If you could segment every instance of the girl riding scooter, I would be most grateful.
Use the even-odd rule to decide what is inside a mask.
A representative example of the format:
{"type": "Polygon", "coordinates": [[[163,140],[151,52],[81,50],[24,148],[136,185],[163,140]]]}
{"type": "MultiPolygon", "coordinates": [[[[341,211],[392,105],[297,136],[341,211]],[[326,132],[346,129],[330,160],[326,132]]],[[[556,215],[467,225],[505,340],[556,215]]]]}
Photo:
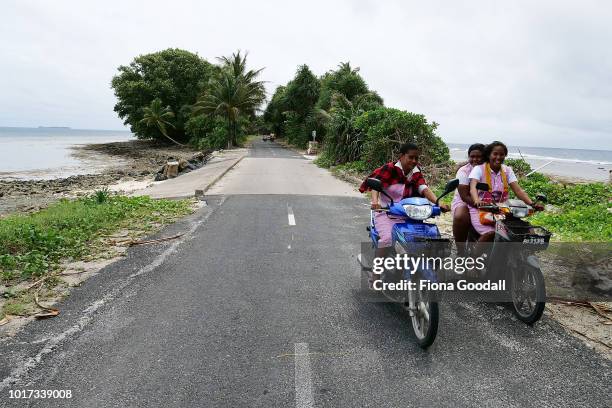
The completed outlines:
{"type": "Polygon", "coordinates": [[[495,221],[491,213],[485,212],[480,212],[477,207],[494,203],[502,203],[508,199],[509,189],[510,187],[516,196],[527,204],[541,210],[542,206],[534,203],[523,189],[519,186],[517,178],[511,168],[503,164],[508,152],[506,145],[499,141],[495,141],[485,147],[484,154],[486,160],[484,164],[474,167],[469,176],[470,182],[470,194],[475,206],[469,206],[470,217],[472,226],[480,236],[479,242],[489,242],[493,241],[495,233],[494,229],[495,221]],[[476,185],[479,183],[487,183],[489,187],[489,191],[478,191],[476,185]]]}
{"type": "Polygon", "coordinates": [[[471,198],[469,188],[469,175],[475,166],[482,164],[484,157],[485,144],[477,143],[471,145],[468,149],[468,163],[457,170],[456,177],[459,181],[459,186],[458,186],[451,204],[451,210],[453,218],[453,234],[457,248],[458,256],[464,256],[465,243],[468,239],[468,235],[471,225],[468,205],[474,204],[471,198]]]}
{"type": "MultiPolygon", "coordinates": [[[[414,143],[405,143],[401,147],[398,161],[388,163],[375,170],[368,178],[376,178],[382,182],[383,190],[396,202],[408,197],[423,197],[432,202],[436,202],[437,198],[427,185],[418,165],[420,150],[414,143]]],[[[405,220],[390,218],[386,213],[378,212],[375,216],[375,225],[380,237],[376,251],[375,257],[386,257],[392,241],[391,234],[393,225],[405,220]]],[[[368,190],[372,191],[371,202],[371,208],[375,210],[389,206],[390,200],[380,193],[369,188],[364,181],[358,190],[362,193],[368,190]]],[[[447,204],[440,204],[440,208],[444,211],[450,211],[447,204]]]]}

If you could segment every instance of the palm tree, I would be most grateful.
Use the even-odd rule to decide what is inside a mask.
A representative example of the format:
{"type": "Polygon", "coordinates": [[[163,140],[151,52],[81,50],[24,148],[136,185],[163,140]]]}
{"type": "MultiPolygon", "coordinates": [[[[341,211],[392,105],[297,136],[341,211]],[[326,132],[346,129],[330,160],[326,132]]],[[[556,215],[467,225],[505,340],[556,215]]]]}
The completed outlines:
{"type": "Polygon", "coordinates": [[[184,147],[184,145],[178,142],[169,136],[166,129],[168,125],[174,129],[174,125],[168,120],[174,118],[174,114],[169,106],[162,107],[162,102],[158,97],[152,101],[150,106],[144,108],[144,116],[140,123],[144,124],[148,127],[156,127],[162,134],[164,136],[176,144],[184,147]]]}
{"type": "Polygon", "coordinates": [[[230,57],[222,57],[218,58],[222,64],[222,68],[218,76],[210,81],[209,88],[205,94],[200,97],[193,108],[193,114],[221,115],[226,119],[230,136],[228,143],[228,149],[236,144],[238,120],[240,116],[252,116],[265,99],[265,89],[262,81],[256,81],[257,77],[263,69],[255,70],[246,70],[246,53],[243,57],[239,51],[230,57]]]}

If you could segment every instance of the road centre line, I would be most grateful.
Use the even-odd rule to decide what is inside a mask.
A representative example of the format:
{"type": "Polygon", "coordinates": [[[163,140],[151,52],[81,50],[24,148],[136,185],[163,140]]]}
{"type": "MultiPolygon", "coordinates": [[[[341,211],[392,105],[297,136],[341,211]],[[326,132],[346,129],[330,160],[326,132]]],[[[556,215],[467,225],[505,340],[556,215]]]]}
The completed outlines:
{"type": "Polygon", "coordinates": [[[312,384],[312,374],[310,364],[308,343],[296,343],[294,347],[295,351],[295,396],[296,408],[309,408],[314,407],[314,400],[312,384]]]}
{"type": "Polygon", "coordinates": [[[288,222],[290,226],[295,226],[296,224],[295,217],[291,206],[287,205],[288,213],[288,222]]]}

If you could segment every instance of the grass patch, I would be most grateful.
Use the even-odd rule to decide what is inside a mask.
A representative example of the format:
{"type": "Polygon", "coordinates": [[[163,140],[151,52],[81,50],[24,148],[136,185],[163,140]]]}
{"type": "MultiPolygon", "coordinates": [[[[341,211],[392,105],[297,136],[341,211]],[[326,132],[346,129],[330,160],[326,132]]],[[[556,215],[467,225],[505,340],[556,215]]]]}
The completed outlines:
{"type": "Polygon", "coordinates": [[[24,291],[16,293],[8,292],[11,296],[5,296],[6,300],[3,305],[0,311],[0,319],[4,318],[6,315],[17,316],[26,316],[32,314],[36,309],[34,302],[34,294],[24,291]]]}
{"type": "Polygon", "coordinates": [[[27,310],[26,305],[12,301],[11,302],[7,302],[3,307],[3,311],[2,312],[4,316],[2,316],[2,318],[6,315],[18,316],[22,316],[27,315],[27,310]]]}
{"type": "Polygon", "coordinates": [[[594,183],[568,184],[559,183],[541,173],[536,173],[524,179],[520,180],[520,184],[530,197],[534,197],[539,193],[546,194],[549,203],[555,207],[555,211],[548,211],[536,214],[530,218],[533,223],[545,227],[555,234],[553,239],[560,241],[587,241],[608,242],[612,241],[612,214],[609,209],[612,205],[612,185],[598,182],[594,183]]]}
{"type": "Polygon", "coordinates": [[[332,160],[326,155],[324,153],[320,155],[312,162],[317,166],[322,168],[329,169],[333,164],[332,160]]]}
{"type": "Polygon", "coordinates": [[[19,214],[0,219],[0,283],[11,285],[23,281],[40,277],[57,269],[61,260],[73,260],[80,259],[104,249],[99,240],[103,235],[108,235],[122,229],[148,231],[157,226],[165,224],[191,212],[190,201],[155,200],[145,197],[113,196],[102,190],[89,197],[75,200],[63,200],[41,211],[31,214],[19,214]]]}
{"type": "Polygon", "coordinates": [[[349,162],[339,165],[338,165],[333,168],[339,171],[352,172],[358,174],[369,174],[368,165],[363,161],[352,161],[354,162],[349,162]]]}
{"type": "Polygon", "coordinates": [[[261,138],[261,135],[258,135],[254,134],[252,135],[240,136],[237,141],[237,146],[242,148],[247,147],[254,141],[261,138]]]}
{"type": "Polygon", "coordinates": [[[552,238],[558,241],[575,241],[598,242],[612,242],[612,215],[608,210],[608,206],[600,204],[574,208],[565,206],[561,208],[559,212],[544,212],[536,214],[530,218],[534,224],[545,227],[555,234],[552,238]]]}
{"type": "MultiPolygon", "coordinates": [[[[443,193],[445,189],[446,185],[446,183],[440,183],[433,186],[432,185],[432,190],[436,197],[440,197],[443,193]]],[[[448,194],[440,200],[440,203],[446,204],[450,206],[452,201],[455,194],[455,191],[452,192],[448,194]]]]}

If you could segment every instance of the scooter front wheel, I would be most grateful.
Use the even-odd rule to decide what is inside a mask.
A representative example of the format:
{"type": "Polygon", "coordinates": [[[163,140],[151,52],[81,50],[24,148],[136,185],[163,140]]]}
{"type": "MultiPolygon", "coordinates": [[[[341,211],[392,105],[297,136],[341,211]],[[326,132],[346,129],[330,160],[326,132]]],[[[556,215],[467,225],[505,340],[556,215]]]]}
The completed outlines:
{"type": "Polygon", "coordinates": [[[523,265],[519,270],[515,270],[512,275],[511,288],[511,294],[513,311],[518,319],[528,324],[532,324],[540,319],[545,308],[545,304],[546,294],[544,278],[540,269],[527,265],[523,265]]]}
{"type": "Polygon", "coordinates": [[[430,293],[426,290],[421,290],[419,287],[420,276],[418,273],[415,280],[416,284],[415,290],[409,291],[407,305],[410,312],[413,332],[418,343],[421,348],[427,348],[433,344],[437,334],[438,329],[439,315],[438,303],[431,300],[430,293]]]}

